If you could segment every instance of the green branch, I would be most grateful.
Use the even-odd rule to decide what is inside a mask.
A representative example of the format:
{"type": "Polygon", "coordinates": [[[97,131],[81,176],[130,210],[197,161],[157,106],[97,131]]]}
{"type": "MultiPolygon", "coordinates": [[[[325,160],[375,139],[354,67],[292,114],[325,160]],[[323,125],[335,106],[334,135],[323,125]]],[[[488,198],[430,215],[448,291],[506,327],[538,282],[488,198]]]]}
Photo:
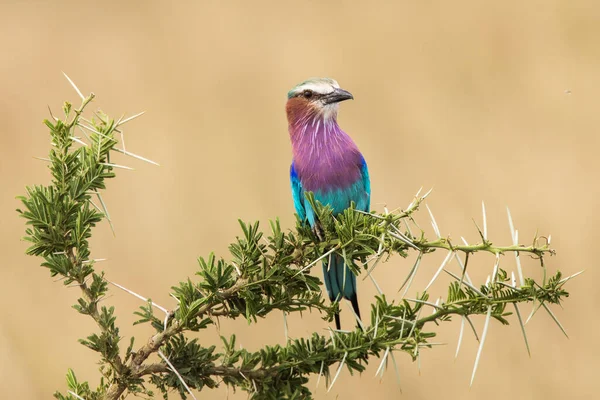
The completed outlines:
{"type": "Polygon", "coordinates": [[[528,246],[521,245],[501,246],[494,246],[491,242],[487,242],[471,245],[454,245],[447,239],[441,239],[430,242],[415,242],[415,245],[424,251],[432,249],[444,249],[454,251],[460,251],[464,253],[487,252],[494,254],[503,254],[508,252],[517,253],[530,253],[540,257],[541,257],[545,254],[555,255],[555,251],[546,244],[540,246],[536,244],[528,246]]]}

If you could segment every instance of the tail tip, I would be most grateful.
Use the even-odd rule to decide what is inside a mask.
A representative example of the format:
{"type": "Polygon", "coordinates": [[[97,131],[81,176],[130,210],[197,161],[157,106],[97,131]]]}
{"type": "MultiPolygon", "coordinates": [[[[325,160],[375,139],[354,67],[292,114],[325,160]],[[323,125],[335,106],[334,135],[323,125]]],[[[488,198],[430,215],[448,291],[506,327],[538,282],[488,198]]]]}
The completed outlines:
{"type": "Polygon", "coordinates": [[[341,329],[340,317],[339,313],[335,313],[335,319],[336,329],[339,330],[341,329]]]}

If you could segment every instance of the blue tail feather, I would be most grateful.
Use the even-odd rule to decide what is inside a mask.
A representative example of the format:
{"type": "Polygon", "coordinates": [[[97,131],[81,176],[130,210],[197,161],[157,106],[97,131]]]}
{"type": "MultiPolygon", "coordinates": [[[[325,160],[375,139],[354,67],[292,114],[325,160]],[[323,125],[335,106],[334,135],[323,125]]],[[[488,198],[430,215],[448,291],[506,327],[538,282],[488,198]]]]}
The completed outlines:
{"type": "MultiPolygon", "coordinates": [[[[334,302],[345,298],[351,301],[352,306],[356,314],[360,317],[357,299],[356,284],[356,277],[350,269],[345,263],[343,257],[337,254],[332,254],[327,261],[323,262],[323,272],[325,284],[329,297],[330,301],[334,302]]],[[[336,315],[336,327],[340,330],[339,315],[336,315]]]]}

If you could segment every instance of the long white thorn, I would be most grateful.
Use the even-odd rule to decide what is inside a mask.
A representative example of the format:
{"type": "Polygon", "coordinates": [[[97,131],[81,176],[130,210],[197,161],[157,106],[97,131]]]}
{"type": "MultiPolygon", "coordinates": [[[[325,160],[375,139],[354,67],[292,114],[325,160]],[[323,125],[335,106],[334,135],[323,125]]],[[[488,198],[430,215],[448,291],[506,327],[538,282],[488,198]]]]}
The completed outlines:
{"type": "Polygon", "coordinates": [[[422,256],[423,253],[420,252],[412,268],[404,282],[400,288],[399,291],[403,289],[405,285],[407,285],[402,295],[402,298],[404,298],[408,291],[417,272],[422,256]]]}
{"type": "MultiPolygon", "coordinates": [[[[518,245],[518,231],[515,229],[513,221],[512,216],[508,207],[507,208],[507,213],[511,235],[513,241],[513,245],[518,245]]],[[[524,278],[521,266],[519,254],[518,252],[514,252],[515,256],[520,285],[520,286],[524,286],[524,278]]]]}
{"type": "Polygon", "coordinates": [[[430,306],[435,309],[434,309],[443,310],[443,307],[439,306],[437,302],[436,303],[432,303],[427,301],[417,299],[413,299],[407,298],[404,300],[411,301],[417,303],[426,305],[430,306]]]}
{"type": "Polygon", "coordinates": [[[114,147],[113,150],[129,156],[149,163],[158,166],[160,166],[160,164],[158,163],[138,155],[125,150],[114,147]]]}
{"type": "Polygon", "coordinates": [[[435,219],[433,215],[431,210],[427,204],[426,207],[430,215],[431,219],[431,223],[434,230],[439,240],[440,238],[441,240],[441,234],[439,228],[435,219]]]}
{"type": "MultiPolygon", "coordinates": [[[[400,328],[401,336],[403,334],[406,320],[405,321],[406,313],[406,309],[404,309],[403,314],[402,320],[401,329],[400,328]]],[[[415,325],[413,322],[413,326],[415,325]]],[[[412,331],[411,332],[412,334],[412,331]]]]}
{"type": "Polygon", "coordinates": [[[415,199],[419,198],[419,196],[423,188],[422,185],[417,192],[414,197],[415,197],[415,199]]]}
{"type": "Polygon", "coordinates": [[[106,218],[109,223],[109,225],[114,236],[116,236],[113,224],[112,225],[112,221],[108,212],[108,210],[99,192],[96,190],[95,192],[101,204],[104,215],[105,213],[106,218]]]}
{"type": "Polygon", "coordinates": [[[72,140],[86,147],[88,146],[88,144],[76,137],[72,136],[71,138],[70,136],[71,140],[72,140]]]}
{"type": "Polygon", "coordinates": [[[586,270],[582,270],[574,274],[562,279],[562,280],[559,281],[559,284],[563,284],[581,274],[586,270]]]}
{"type": "Polygon", "coordinates": [[[338,250],[338,246],[335,246],[327,252],[309,264],[305,267],[298,271],[293,277],[294,277],[300,274],[320,261],[326,257],[327,257],[337,250],[338,250]]]}
{"type": "Polygon", "coordinates": [[[349,302],[346,302],[347,305],[351,311],[355,318],[358,324],[361,328],[363,332],[366,330],[364,325],[363,324],[363,323],[349,302]]]}
{"type": "MultiPolygon", "coordinates": [[[[411,330],[410,329],[408,336],[407,334],[407,339],[411,338],[414,331],[417,325],[416,323],[412,323],[411,330]]],[[[418,320],[420,317],[422,310],[423,312],[423,307],[421,307],[418,312],[416,317],[415,320],[418,320]]],[[[403,322],[402,329],[404,325],[404,323],[403,322]]]]}
{"type": "Polygon", "coordinates": [[[433,187],[428,190],[430,191],[427,191],[422,197],[421,195],[421,200],[423,200],[427,198],[432,192],[433,191],[433,187]]]}
{"type": "Polygon", "coordinates": [[[368,275],[375,287],[379,294],[380,295],[384,294],[383,293],[382,289],[380,287],[373,276],[369,274],[370,275],[368,275]]]}
{"type": "Polygon", "coordinates": [[[331,390],[341,371],[345,363],[346,358],[348,354],[349,353],[345,352],[342,361],[341,361],[336,373],[327,391],[328,392],[331,390]]]}
{"type": "Polygon", "coordinates": [[[470,383],[470,386],[472,386],[474,379],[478,366],[482,351],[484,345],[488,330],[489,324],[491,317],[492,306],[489,304],[488,308],[484,326],[480,343],[477,353],[474,366],[470,383]]]}
{"type": "Polygon", "coordinates": [[[82,100],[86,99],[85,98],[85,97],[79,89],[75,84],[69,77],[65,72],[62,72],[65,77],[71,85],[75,90],[82,100]]]}
{"type": "Polygon", "coordinates": [[[115,125],[118,126],[122,125],[145,114],[145,111],[143,111],[139,113],[122,120],[121,120],[115,125]]]}
{"type": "Polygon", "coordinates": [[[409,246],[417,250],[420,250],[412,241],[403,234],[400,232],[396,233],[389,231],[391,232],[388,232],[389,235],[403,242],[409,246]]]}
{"type": "Polygon", "coordinates": [[[379,321],[380,320],[379,311],[379,306],[376,306],[376,316],[373,334],[375,340],[377,338],[379,321]]]}
{"type": "Polygon", "coordinates": [[[74,392],[70,390],[66,391],[73,396],[80,400],[85,400],[85,399],[74,392]]]}
{"type": "Polygon", "coordinates": [[[436,300],[435,305],[435,306],[432,312],[432,314],[435,314],[437,309],[444,309],[441,307],[439,307],[439,305],[441,301],[441,297],[440,297],[436,300]]]}
{"type": "Polygon", "coordinates": [[[169,367],[176,375],[187,391],[194,400],[197,400],[195,396],[183,378],[167,358],[162,352],[161,350],[158,350],[158,355],[166,362],[169,367]]]}
{"type": "Polygon", "coordinates": [[[564,335],[568,338],[569,338],[567,333],[566,332],[566,331],[562,325],[554,314],[547,306],[545,303],[542,303],[542,305],[560,329],[564,335]]]}
{"type": "Polygon", "coordinates": [[[412,230],[411,230],[406,218],[404,218],[403,221],[407,230],[408,231],[410,235],[414,237],[413,232],[412,234],[412,230]]]}
{"type": "MultiPolygon", "coordinates": [[[[362,280],[364,281],[367,277],[371,277],[373,275],[371,275],[373,271],[378,265],[381,259],[380,256],[376,255],[373,257],[375,258],[375,262],[373,264],[368,270],[366,275],[362,280]]],[[[369,265],[367,264],[374,258],[371,258],[364,263],[365,266],[369,265]]]]}
{"type": "Polygon", "coordinates": [[[133,170],[135,169],[127,166],[125,166],[121,165],[112,163],[104,163],[104,162],[99,164],[115,168],[119,168],[129,170],[133,170]]]}
{"type": "Polygon", "coordinates": [[[232,264],[234,267],[238,276],[241,276],[242,274],[240,269],[235,262],[232,262],[232,264]]]}
{"type": "Polygon", "coordinates": [[[389,354],[390,350],[390,347],[388,346],[383,356],[379,366],[376,372],[375,376],[377,376],[381,373],[383,373],[384,368],[386,361],[387,363],[387,358],[389,354]]]}
{"type": "MultiPolygon", "coordinates": [[[[383,248],[385,233],[383,233],[380,238],[380,240],[377,253],[374,255],[375,259],[375,261],[373,265],[368,271],[366,275],[370,276],[372,272],[381,260],[381,256],[383,248]]],[[[369,260],[368,261],[364,264],[368,264],[369,260]]],[[[366,277],[362,279],[366,279],[366,277]]]]}
{"type": "Polygon", "coordinates": [[[335,336],[335,335],[332,329],[330,328],[328,328],[329,333],[330,335],[332,346],[335,350],[336,349],[335,336]]]}
{"type": "Polygon", "coordinates": [[[482,206],[483,224],[483,232],[484,240],[488,241],[487,228],[487,222],[486,211],[484,201],[482,201],[482,206]]]}
{"type": "Polygon", "coordinates": [[[524,340],[527,350],[529,356],[531,357],[530,347],[528,341],[524,324],[521,315],[520,311],[517,304],[513,303],[518,320],[520,325],[524,340]]]}
{"type": "Polygon", "coordinates": [[[511,237],[513,241],[513,245],[515,241],[516,240],[514,224],[513,223],[512,217],[510,211],[508,207],[506,207],[510,231],[511,231],[511,237]]]}
{"type": "Polygon", "coordinates": [[[121,143],[122,146],[124,151],[126,151],[126,147],[125,143],[124,134],[122,131],[120,131],[121,143]]]}
{"type": "Polygon", "coordinates": [[[525,320],[525,325],[528,324],[528,323],[535,314],[541,307],[543,303],[540,302],[537,306],[535,303],[535,299],[534,302],[531,312],[528,317],[526,321],[525,320]]]}
{"type": "MultiPolygon", "coordinates": [[[[482,292],[469,282],[467,281],[462,281],[462,284],[469,287],[470,288],[475,292],[481,296],[483,297],[487,297],[482,292]]],[[[453,273],[445,269],[444,268],[444,272],[445,272],[454,278],[458,281],[461,282],[461,278],[456,275],[453,273]]]]}
{"type": "Polygon", "coordinates": [[[111,138],[105,134],[101,132],[100,132],[92,127],[86,125],[81,123],[82,122],[78,122],[77,125],[78,126],[85,129],[89,130],[89,131],[98,135],[107,138],[111,138]]]}
{"type": "Polygon", "coordinates": [[[324,361],[322,361],[321,364],[319,373],[315,388],[318,388],[322,374],[323,374],[324,365],[324,361]]]}
{"type": "Polygon", "coordinates": [[[424,291],[428,291],[426,290],[432,285],[446,265],[452,256],[454,252],[450,250],[447,255],[446,257],[436,272],[429,283],[425,288],[424,291]]]}
{"type": "Polygon", "coordinates": [[[85,260],[81,262],[84,263],[88,263],[93,262],[95,263],[105,261],[109,259],[103,258],[99,258],[101,259],[97,259],[85,260]]]}
{"type": "Polygon", "coordinates": [[[463,316],[461,316],[461,325],[458,339],[457,344],[457,346],[455,354],[455,359],[457,358],[459,353],[462,342],[465,324],[465,317],[463,316]]]}
{"type": "Polygon", "coordinates": [[[124,117],[124,114],[115,122],[115,126],[119,126],[124,117]]]}
{"type": "MultiPolygon", "coordinates": [[[[111,281],[108,280],[106,281],[126,292],[141,300],[148,303],[148,299],[136,293],[131,290],[124,287],[123,286],[111,281]]],[[[166,314],[168,314],[169,313],[167,309],[151,301],[151,305],[155,307],[160,310],[166,314]]]]}
{"type": "Polygon", "coordinates": [[[397,383],[400,389],[401,394],[402,393],[401,386],[400,374],[399,371],[394,354],[392,353],[394,352],[390,352],[390,353],[392,360],[393,365],[395,370],[396,375],[397,383]]]}

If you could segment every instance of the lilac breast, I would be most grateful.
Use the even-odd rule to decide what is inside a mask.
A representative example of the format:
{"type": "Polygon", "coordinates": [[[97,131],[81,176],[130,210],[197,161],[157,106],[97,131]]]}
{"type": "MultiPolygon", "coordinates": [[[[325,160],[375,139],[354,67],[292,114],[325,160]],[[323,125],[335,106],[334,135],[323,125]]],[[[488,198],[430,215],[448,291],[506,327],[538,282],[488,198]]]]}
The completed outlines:
{"type": "Polygon", "coordinates": [[[350,137],[340,129],[335,121],[331,121],[326,124],[321,122],[317,123],[312,122],[297,129],[290,127],[290,134],[292,141],[295,168],[304,190],[316,192],[326,192],[337,189],[344,189],[350,187],[362,178],[362,168],[364,161],[357,147],[350,137]]]}

